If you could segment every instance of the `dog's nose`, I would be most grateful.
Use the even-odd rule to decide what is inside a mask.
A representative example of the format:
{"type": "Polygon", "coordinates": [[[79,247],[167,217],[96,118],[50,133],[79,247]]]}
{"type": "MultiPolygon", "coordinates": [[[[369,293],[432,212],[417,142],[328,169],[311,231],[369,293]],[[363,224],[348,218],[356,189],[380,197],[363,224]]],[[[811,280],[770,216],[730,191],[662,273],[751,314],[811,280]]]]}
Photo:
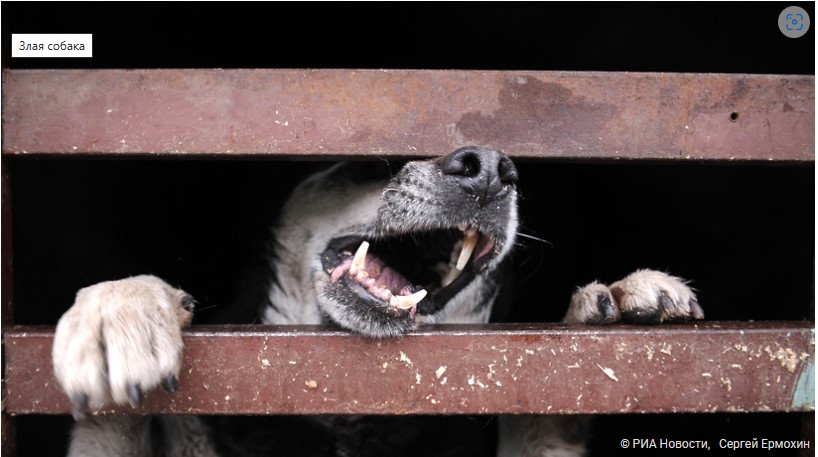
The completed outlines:
{"type": "Polygon", "coordinates": [[[482,203],[507,196],[510,188],[518,181],[518,172],[510,158],[502,152],[492,149],[469,146],[457,150],[442,159],[439,166],[444,174],[456,178],[460,187],[469,194],[474,195],[482,203]]]}

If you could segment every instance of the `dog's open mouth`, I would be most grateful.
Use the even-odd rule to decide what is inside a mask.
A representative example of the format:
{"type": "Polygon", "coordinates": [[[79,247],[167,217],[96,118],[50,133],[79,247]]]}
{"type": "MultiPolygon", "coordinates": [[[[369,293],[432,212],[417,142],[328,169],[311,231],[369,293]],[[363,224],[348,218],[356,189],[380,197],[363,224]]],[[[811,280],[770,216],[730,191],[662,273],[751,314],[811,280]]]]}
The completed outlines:
{"type": "Polygon", "coordinates": [[[332,283],[345,286],[363,301],[393,314],[405,315],[412,319],[416,313],[432,314],[440,310],[448,301],[473,280],[475,275],[496,255],[494,238],[473,227],[462,225],[457,228],[414,233],[367,240],[355,235],[333,239],[322,255],[323,266],[332,283]]]}

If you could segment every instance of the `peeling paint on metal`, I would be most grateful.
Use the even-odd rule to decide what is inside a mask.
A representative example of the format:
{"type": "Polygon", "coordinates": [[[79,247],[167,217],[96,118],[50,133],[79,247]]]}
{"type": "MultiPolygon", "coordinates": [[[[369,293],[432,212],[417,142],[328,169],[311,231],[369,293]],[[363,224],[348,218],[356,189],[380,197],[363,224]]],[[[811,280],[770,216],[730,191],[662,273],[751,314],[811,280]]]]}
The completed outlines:
{"type": "Polygon", "coordinates": [[[815,104],[813,76],[722,75],[618,73],[428,71],[270,70],[188,70],[4,70],[3,75],[2,124],[4,154],[102,154],[243,156],[256,155],[341,157],[346,156],[433,156],[469,144],[489,144],[516,157],[621,159],[814,161],[815,104]]]}

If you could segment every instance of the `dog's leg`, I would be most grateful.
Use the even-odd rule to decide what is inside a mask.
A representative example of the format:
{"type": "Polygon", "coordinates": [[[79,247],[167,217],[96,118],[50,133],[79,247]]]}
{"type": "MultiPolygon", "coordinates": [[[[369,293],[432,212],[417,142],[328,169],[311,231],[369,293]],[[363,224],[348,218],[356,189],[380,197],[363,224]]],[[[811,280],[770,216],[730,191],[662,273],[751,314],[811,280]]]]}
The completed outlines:
{"type": "Polygon", "coordinates": [[[684,321],[704,318],[704,313],[693,290],[681,279],[655,270],[640,270],[608,286],[594,282],[578,289],[573,295],[564,322],[586,324],[604,324],[622,321],[634,323],[651,324],[684,321]]]}
{"type": "Polygon", "coordinates": [[[585,445],[588,433],[590,418],[585,416],[516,415],[518,416],[501,416],[499,420],[499,430],[498,457],[579,457],[585,455],[586,449],[585,445]]]}
{"type": "Polygon", "coordinates": [[[217,457],[205,426],[198,416],[98,416],[85,419],[76,423],[72,431],[68,457],[145,457],[155,455],[161,455],[167,457],[217,457]]]}
{"type": "MultiPolygon", "coordinates": [[[[578,324],[607,324],[621,321],[646,324],[703,319],[704,313],[698,302],[695,294],[682,279],[661,272],[649,270],[640,270],[608,286],[596,281],[578,289],[573,295],[564,322],[578,324]]],[[[590,421],[588,416],[526,416],[505,416],[500,418],[499,456],[577,457],[586,453],[585,443],[590,421]]]]}
{"type": "Polygon", "coordinates": [[[151,455],[150,430],[149,422],[152,418],[145,416],[112,416],[108,417],[93,417],[77,422],[72,431],[71,440],[67,457],[107,457],[111,456],[126,457],[138,457],[151,455]]]}
{"type": "MultiPolygon", "coordinates": [[[[117,281],[103,282],[78,291],[74,304],[61,318],[56,329],[52,353],[55,376],[72,403],[72,413],[78,421],[73,430],[69,452],[70,456],[150,456],[156,451],[152,434],[161,429],[151,425],[152,418],[141,416],[112,416],[84,419],[87,408],[97,408],[109,402],[138,406],[142,401],[143,393],[161,384],[169,391],[174,391],[180,370],[183,344],[180,330],[192,320],[193,298],[153,276],[140,276],[117,281]]],[[[203,452],[177,455],[209,455],[203,452]]]]}
{"type": "MultiPolygon", "coordinates": [[[[55,377],[71,401],[73,414],[76,419],[84,418],[86,409],[100,407],[109,402],[138,406],[142,401],[142,393],[161,384],[169,391],[175,390],[181,364],[182,350],[182,328],[192,320],[193,299],[184,292],[153,276],[138,276],[133,278],[100,283],[80,290],[73,305],[63,316],[57,325],[52,352],[55,377]]],[[[123,421],[110,427],[139,428],[140,421],[123,421]]],[[[80,425],[80,431],[97,427],[96,422],[80,425]]]]}
{"type": "Polygon", "coordinates": [[[193,299],[188,295],[153,276],[139,276],[118,281],[104,282],[80,290],[72,307],[63,315],[56,328],[52,353],[55,376],[70,399],[75,418],[81,419],[88,407],[97,408],[109,402],[137,406],[142,402],[143,393],[161,384],[169,391],[175,390],[181,364],[182,343],[181,328],[189,324],[192,318],[193,299]]]}

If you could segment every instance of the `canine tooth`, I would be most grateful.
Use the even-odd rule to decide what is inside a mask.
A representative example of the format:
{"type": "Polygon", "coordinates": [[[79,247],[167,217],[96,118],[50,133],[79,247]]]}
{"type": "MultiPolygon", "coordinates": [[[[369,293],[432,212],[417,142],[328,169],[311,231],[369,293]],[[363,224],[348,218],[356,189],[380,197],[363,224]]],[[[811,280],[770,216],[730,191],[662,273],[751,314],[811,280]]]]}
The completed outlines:
{"type": "Polygon", "coordinates": [[[427,294],[427,291],[423,289],[419,290],[419,291],[407,296],[393,295],[390,300],[390,305],[399,308],[404,309],[408,309],[413,307],[422,300],[424,299],[427,294]]]}
{"type": "Polygon", "coordinates": [[[455,268],[449,268],[445,274],[442,278],[441,283],[442,287],[446,287],[459,277],[462,273],[462,271],[455,268]]]}
{"type": "Polygon", "coordinates": [[[367,252],[369,247],[369,242],[363,241],[357,250],[353,258],[352,263],[349,270],[350,275],[356,276],[359,271],[365,271],[365,260],[367,252]]]}
{"type": "Polygon", "coordinates": [[[463,270],[468,262],[475,248],[479,238],[477,230],[473,228],[464,231],[466,236],[463,241],[463,245],[458,259],[455,267],[459,270],[463,270]]]}

